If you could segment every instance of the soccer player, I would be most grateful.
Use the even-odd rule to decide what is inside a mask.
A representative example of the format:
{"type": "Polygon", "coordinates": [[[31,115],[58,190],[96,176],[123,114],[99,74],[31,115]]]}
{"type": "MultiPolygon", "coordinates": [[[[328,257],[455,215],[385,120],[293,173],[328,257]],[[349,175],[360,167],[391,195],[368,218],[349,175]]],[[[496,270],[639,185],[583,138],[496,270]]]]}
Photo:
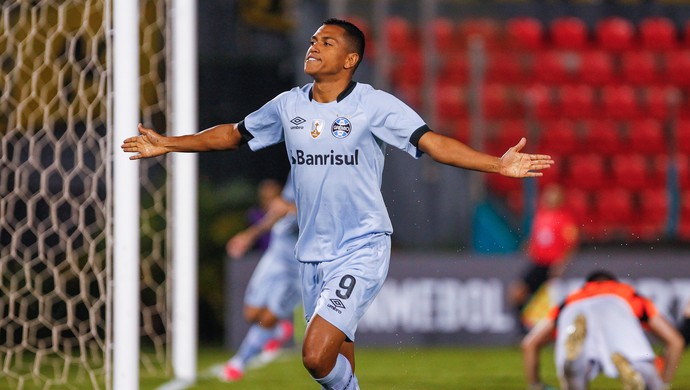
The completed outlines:
{"type": "Polygon", "coordinates": [[[522,346],[526,377],[531,389],[545,389],[539,378],[539,351],[556,333],[555,356],[558,377],[564,390],[586,389],[589,381],[593,380],[600,372],[609,377],[619,377],[625,390],[661,390],[669,387],[680,360],[684,345],[683,338],[673,325],[660,314],[652,301],[637,294],[632,287],[616,280],[615,276],[605,271],[597,271],[590,274],[582,288],[568,295],[563,303],[553,309],[549,317],[537,324],[523,339],[522,346]],[[655,365],[655,354],[645,334],[647,329],[663,342],[665,364],[661,375],[655,365]]]}
{"type": "Polygon", "coordinates": [[[253,273],[245,294],[244,317],[251,325],[237,352],[225,365],[222,376],[225,381],[236,381],[242,378],[246,364],[263,351],[271,359],[285,343],[291,339],[293,332],[292,316],[295,308],[301,301],[299,269],[294,253],[298,233],[294,195],[294,188],[289,177],[280,196],[270,201],[265,215],[249,227],[231,238],[226,245],[227,254],[234,259],[241,258],[264,234],[270,231],[270,239],[266,250],[259,261],[253,273]]]}
{"type": "Polygon", "coordinates": [[[392,227],[380,190],[386,144],[400,149],[418,159],[424,152],[438,162],[466,169],[497,173],[516,178],[541,176],[541,171],[554,163],[549,155],[520,153],[527,141],[523,138],[499,158],[475,150],[456,140],[431,131],[418,114],[394,96],[353,80],[353,75],[364,54],[364,35],[357,27],[347,21],[328,19],[312,36],[305,56],[304,72],[313,78],[313,82],[280,94],[240,122],[215,126],[197,134],[175,137],[165,137],[139,125],[139,136],[126,139],[122,146],[123,151],[134,153],[131,159],[152,157],[171,152],[193,152],[235,149],[246,142],[253,151],[285,140],[295,190],[299,233],[295,253],[299,261],[305,317],[308,323],[302,347],[303,364],[313,378],[325,389],[358,389],[358,381],[355,375],[354,343],[357,324],[381,288],[387,273],[390,256],[392,227]]]}
{"type": "MultiPolygon", "coordinates": [[[[523,311],[528,302],[543,285],[546,289],[545,283],[551,279],[561,277],[570,259],[577,249],[579,232],[575,218],[570,210],[566,207],[564,189],[556,183],[545,186],[539,198],[539,204],[535,213],[527,246],[527,255],[530,261],[528,266],[520,279],[511,284],[509,291],[510,301],[516,311],[519,322],[525,331],[529,330],[540,318],[529,318],[523,311]]],[[[549,293],[545,289],[543,293],[549,293]]]]}
{"type": "MultiPolygon", "coordinates": [[[[265,179],[258,183],[257,194],[258,200],[257,204],[250,208],[247,212],[247,217],[249,225],[253,225],[263,218],[274,199],[280,197],[283,186],[277,179],[265,179]]],[[[253,245],[253,249],[257,249],[263,251],[267,249],[270,237],[270,226],[265,232],[255,239],[253,245]]]]}

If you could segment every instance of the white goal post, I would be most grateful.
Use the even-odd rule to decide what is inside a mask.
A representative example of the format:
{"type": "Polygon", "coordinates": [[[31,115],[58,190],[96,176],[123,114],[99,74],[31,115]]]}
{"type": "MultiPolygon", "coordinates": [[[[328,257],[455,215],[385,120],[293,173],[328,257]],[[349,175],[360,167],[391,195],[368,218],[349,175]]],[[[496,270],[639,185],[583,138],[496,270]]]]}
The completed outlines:
{"type": "Polygon", "coordinates": [[[136,130],[139,119],[139,17],[138,0],[117,0],[113,6],[113,35],[112,74],[113,114],[112,118],[113,180],[113,246],[112,266],[113,272],[112,350],[113,356],[112,378],[113,390],[138,389],[139,377],[139,318],[140,306],[139,297],[140,247],[139,243],[140,195],[135,189],[139,188],[139,161],[129,161],[127,155],[118,150],[117,145],[120,140],[137,135],[136,130]]]}
{"type": "MultiPolygon", "coordinates": [[[[177,154],[171,155],[172,163],[172,250],[172,362],[175,378],[185,382],[192,382],[196,380],[197,355],[198,257],[198,203],[197,154],[177,154]]],[[[172,100],[173,116],[172,131],[173,135],[181,135],[196,131],[198,111],[197,95],[197,0],[172,0],[172,100]]]]}
{"type": "MultiPolygon", "coordinates": [[[[193,381],[196,365],[196,214],[171,216],[172,202],[190,202],[176,209],[196,210],[196,197],[178,196],[170,183],[168,166],[175,164],[178,177],[190,175],[186,191],[196,191],[196,161],[169,161],[164,158],[133,162],[118,148],[123,138],[135,134],[138,121],[164,132],[172,132],[172,87],[178,85],[177,66],[171,62],[174,50],[195,50],[194,46],[173,50],[170,26],[174,6],[184,18],[196,16],[184,8],[196,6],[195,2],[164,0],[11,0],[0,3],[0,249],[0,388],[136,389],[142,375],[175,375],[193,381]],[[174,240],[189,244],[176,258],[189,268],[175,271],[176,275],[194,278],[182,282],[188,312],[174,310],[172,271],[174,240]],[[171,366],[172,330],[186,338],[175,354],[187,358],[171,366]],[[185,322],[172,325],[173,313],[185,322]],[[175,238],[186,224],[183,239],[175,238]]],[[[184,96],[192,102],[177,102],[176,118],[187,133],[196,127],[196,66],[180,74],[187,77],[184,96]]],[[[187,53],[193,61],[197,54],[187,53]]]]}

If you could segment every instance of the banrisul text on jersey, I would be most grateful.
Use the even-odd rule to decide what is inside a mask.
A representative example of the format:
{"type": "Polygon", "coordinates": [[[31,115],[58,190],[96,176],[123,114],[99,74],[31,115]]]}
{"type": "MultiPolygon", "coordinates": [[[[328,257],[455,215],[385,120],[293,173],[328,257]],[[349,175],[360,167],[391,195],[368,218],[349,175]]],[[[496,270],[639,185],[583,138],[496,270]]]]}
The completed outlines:
{"type": "Polygon", "coordinates": [[[326,154],[310,154],[298,149],[291,153],[291,163],[294,165],[359,165],[359,151],[357,148],[353,154],[337,154],[332,150],[326,154]]]}

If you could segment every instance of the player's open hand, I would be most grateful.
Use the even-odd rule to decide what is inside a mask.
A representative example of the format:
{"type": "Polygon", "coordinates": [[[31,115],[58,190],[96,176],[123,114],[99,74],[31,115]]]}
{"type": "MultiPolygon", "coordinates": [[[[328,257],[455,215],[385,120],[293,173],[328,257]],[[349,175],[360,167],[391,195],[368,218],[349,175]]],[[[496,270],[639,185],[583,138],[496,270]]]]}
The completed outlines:
{"type": "Polygon", "coordinates": [[[523,136],[516,145],[510,148],[506,152],[501,158],[501,165],[499,173],[505,176],[520,178],[529,177],[536,177],[544,175],[541,170],[549,168],[554,162],[549,155],[520,153],[520,151],[526,144],[526,140],[523,136]]]}
{"type": "Polygon", "coordinates": [[[139,136],[132,137],[125,139],[121,147],[124,152],[136,153],[128,158],[131,160],[135,160],[143,158],[155,157],[167,153],[167,149],[163,146],[162,139],[165,138],[151,129],[144,128],[142,124],[138,125],[139,136]]]}
{"type": "Polygon", "coordinates": [[[237,234],[228,241],[226,245],[226,251],[229,256],[234,259],[239,259],[243,257],[253,245],[256,241],[256,237],[252,234],[246,230],[237,234]]]}

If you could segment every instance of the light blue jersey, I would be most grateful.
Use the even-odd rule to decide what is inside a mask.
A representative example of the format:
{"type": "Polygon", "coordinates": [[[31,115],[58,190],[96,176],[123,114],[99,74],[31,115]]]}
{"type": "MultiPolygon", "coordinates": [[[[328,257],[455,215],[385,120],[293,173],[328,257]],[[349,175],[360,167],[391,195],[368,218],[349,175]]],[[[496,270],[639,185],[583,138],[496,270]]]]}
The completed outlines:
{"type": "Polygon", "coordinates": [[[365,84],[353,82],[334,102],[320,103],[311,99],[312,83],[284,92],[247,117],[240,125],[240,129],[253,151],[285,140],[291,171],[295,186],[295,198],[298,211],[299,236],[296,248],[296,256],[299,261],[306,262],[332,261],[364,246],[372,235],[392,233],[393,229],[380,191],[384,161],[384,145],[388,144],[404,151],[418,159],[422,153],[417,147],[418,139],[429,129],[419,115],[396,97],[365,84]]]}
{"type": "MultiPolygon", "coordinates": [[[[245,305],[259,307],[268,307],[271,312],[281,319],[291,318],[294,308],[301,302],[301,296],[299,274],[299,264],[295,258],[294,253],[298,232],[295,213],[289,213],[275,223],[271,231],[269,246],[262,256],[253,273],[245,293],[245,305]]],[[[286,201],[294,203],[294,187],[289,177],[280,196],[286,201]]]]}
{"type": "MultiPolygon", "coordinates": [[[[271,230],[271,240],[277,239],[286,241],[292,243],[293,247],[296,241],[298,233],[297,217],[295,213],[289,213],[274,224],[271,230]]],[[[293,182],[291,177],[289,176],[283,188],[281,195],[282,199],[290,203],[295,203],[295,195],[293,182]]]]}

